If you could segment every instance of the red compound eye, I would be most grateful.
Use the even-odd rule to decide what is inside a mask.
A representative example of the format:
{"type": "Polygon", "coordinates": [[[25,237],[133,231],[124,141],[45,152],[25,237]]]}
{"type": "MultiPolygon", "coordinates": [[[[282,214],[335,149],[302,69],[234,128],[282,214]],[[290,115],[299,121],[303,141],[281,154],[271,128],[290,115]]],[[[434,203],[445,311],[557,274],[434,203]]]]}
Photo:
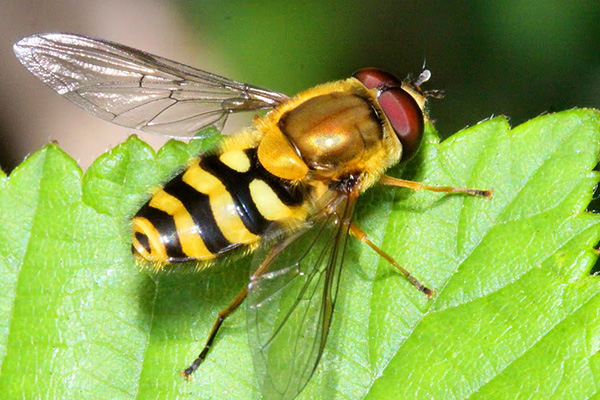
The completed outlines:
{"type": "Polygon", "coordinates": [[[419,147],[423,135],[424,125],[424,120],[422,111],[413,97],[401,88],[393,88],[381,93],[378,98],[379,103],[391,124],[402,145],[402,160],[404,161],[412,157],[419,147]]]}
{"type": "Polygon", "coordinates": [[[363,85],[369,89],[376,88],[390,87],[401,86],[401,82],[397,78],[391,74],[383,70],[376,68],[363,68],[355,72],[352,76],[360,81],[363,85]]]}
{"type": "Polygon", "coordinates": [[[401,87],[401,82],[388,72],[375,68],[364,68],[357,71],[353,76],[369,89],[377,88],[379,91],[377,100],[381,108],[385,114],[393,128],[403,147],[402,154],[402,162],[413,156],[418,149],[423,135],[424,123],[423,112],[413,97],[401,87]]]}

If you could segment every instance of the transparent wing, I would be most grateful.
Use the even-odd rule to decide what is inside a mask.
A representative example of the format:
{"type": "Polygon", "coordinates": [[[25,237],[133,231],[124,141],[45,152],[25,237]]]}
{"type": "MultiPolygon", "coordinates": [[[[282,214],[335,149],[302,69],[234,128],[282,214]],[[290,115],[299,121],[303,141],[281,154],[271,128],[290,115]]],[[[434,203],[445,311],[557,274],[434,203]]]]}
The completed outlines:
{"type": "Polygon", "coordinates": [[[264,249],[255,257],[256,271],[251,279],[247,301],[248,328],[255,368],[260,380],[265,399],[292,399],[304,388],[315,370],[324,348],[334,308],[349,228],[353,214],[355,200],[346,194],[335,193],[307,227],[269,249],[264,249]]]}
{"type": "Polygon", "coordinates": [[[47,85],[63,96],[93,115],[123,126],[174,137],[191,137],[204,127],[214,125],[221,129],[229,113],[271,108],[286,100],[285,95],[232,80],[119,44],[78,35],[58,33],[47,33],[26,37],[14,45],[15,55],[24,66],[47,85]]]}

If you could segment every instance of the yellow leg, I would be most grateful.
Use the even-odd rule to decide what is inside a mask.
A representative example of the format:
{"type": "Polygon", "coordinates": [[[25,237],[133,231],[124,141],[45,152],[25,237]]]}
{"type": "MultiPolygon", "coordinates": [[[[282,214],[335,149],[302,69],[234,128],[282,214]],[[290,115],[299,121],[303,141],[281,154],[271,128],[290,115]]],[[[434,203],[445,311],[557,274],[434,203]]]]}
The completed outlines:
{"type": "Polygon", "coordinates": [[[389,255],[376,245],[367,237],[366,233],[359,228],[354,222],[350,226],[350,233],[355,237],[369,246],[382,257],[386,259],[390,263],[399,270],[412,285],[420,291],[424,293],[429,299],[434,292],[434,291],[428,288],[421,283],[414,277],[405,269],[401,266],[389,255]]]}
{"type": "Polygon", "coordinates": [[[411,181],[395,178],[384,175],[378,182],[383,185],[408,188],[416,191],[425,190],[437,192],[452,193],[461,193],[476,196],[488,198],[488,199],[492,197],[493,189],[485,190],[453,187],[449,186],[433,186],[423,185],[422,183],[411,181]]]}

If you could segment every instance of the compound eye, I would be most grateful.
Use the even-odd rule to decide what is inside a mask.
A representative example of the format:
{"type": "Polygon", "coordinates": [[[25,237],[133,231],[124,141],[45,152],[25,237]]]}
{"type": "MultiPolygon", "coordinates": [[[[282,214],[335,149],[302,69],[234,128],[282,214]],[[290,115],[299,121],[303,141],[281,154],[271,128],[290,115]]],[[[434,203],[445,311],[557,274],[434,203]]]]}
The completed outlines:
{"type": "Polygon", "coordinates": [[[424,125],[424,121],[423,112],[413,97],[400,87],[393,87],[380,93],[378,100],[380,106],[387,117],[402,145],[402,161],[408,160],[415,154],[419,147],[423,135],[424,125]]]}
{"type": "Polygon", "coordinates": [[[368,89],[390,87],[400,87],[401,83],[396,77],[389,73],[383,70],[377,68],[369,67],[360,69],[353,74],[353,77],[357,79],[368,89]]]}

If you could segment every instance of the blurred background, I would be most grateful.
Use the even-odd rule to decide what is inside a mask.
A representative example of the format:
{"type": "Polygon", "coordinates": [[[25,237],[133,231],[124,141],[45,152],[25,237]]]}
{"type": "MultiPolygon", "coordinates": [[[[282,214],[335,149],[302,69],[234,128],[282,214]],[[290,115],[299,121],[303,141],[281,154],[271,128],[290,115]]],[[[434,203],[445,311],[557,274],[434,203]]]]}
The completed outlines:
{"type": "MultiPolygon", "coordinates": [[[[265,0],[258,2],[228,2],[184,0],[166,2],[131,0],[67,0],[63,1],[5,0],[0,6],[0,167],[8,172],[30,154],[52,140],[56,141],[85,168],[105,150],[121,142],[134,131],[115,126],[90,116],[54,93],[26,71],[13,56],[12,44],[22,37],[39,32],[75,32],[118,42],[252,84],[291,94],[319,83],[349,77],[355,69],[365,66],[378,66],[403,78],[408,72],[419,73],[425,60],[434,75],[425,88],[447,90],[446,98],[430,102],[431,115],[443,137],[493,115],[508,115],[513,126],[543,113],[578,107],[600,107],[600,0],[558,0],[434,1],[307,1],[294,3],[265,0]]],[[[148,134],[139,134],[144,140],[158,146],[165,140],[148,134]]],[[[228,124],[227,131],[236,130],[237,124],[228,124]]]]}

